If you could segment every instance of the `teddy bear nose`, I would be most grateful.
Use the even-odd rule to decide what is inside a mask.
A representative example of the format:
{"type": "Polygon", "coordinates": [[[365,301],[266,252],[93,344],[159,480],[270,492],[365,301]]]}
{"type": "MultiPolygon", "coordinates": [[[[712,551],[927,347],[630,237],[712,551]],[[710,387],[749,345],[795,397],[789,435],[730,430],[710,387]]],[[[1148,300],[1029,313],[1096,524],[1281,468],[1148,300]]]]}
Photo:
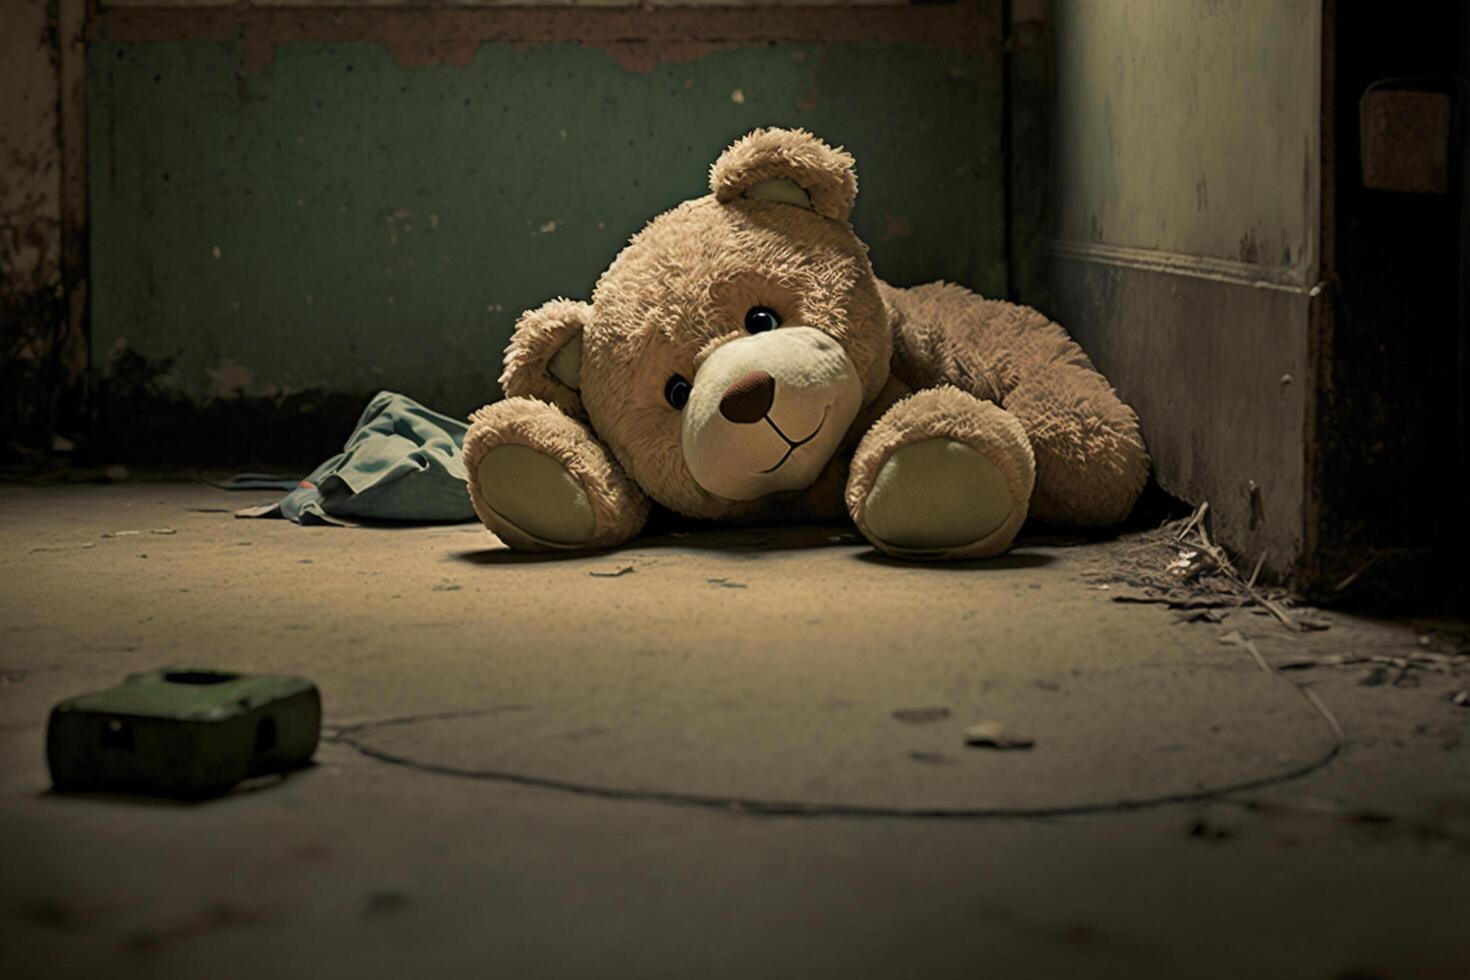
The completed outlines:
{"type": "Polygon", "coordinates": [[[756,423],[766,416],[774,400],[775,380],[770,374],[762,371],[753,371],[745,374],[735,380],[722,395],[719,405],[720,413],[728,420],[737,423],[756,423]]]}

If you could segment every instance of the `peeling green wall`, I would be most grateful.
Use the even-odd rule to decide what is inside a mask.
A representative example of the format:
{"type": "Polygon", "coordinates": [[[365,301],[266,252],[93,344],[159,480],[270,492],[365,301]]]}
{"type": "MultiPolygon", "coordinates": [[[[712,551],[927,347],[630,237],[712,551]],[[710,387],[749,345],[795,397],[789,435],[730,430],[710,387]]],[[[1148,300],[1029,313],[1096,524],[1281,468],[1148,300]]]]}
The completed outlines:
{"type": "Polygon", "coordinates": [[[0,419],[4,419],[5,438],[0,441],[0,459],[10,455],[12,445],[47,446],[50,442],[55,401],[53,387],[66,322],[62,264],[61,149],[58,114],[60,89],[57,6],[34,0],[0,0],[0,125],[0,419]]]}
{"type": "Polygon", "coordinates": [[[994,60],[929,47],[869,44],[773,45],[727,49],[639,74],[622,69],[602,51],[575,45],[484,45],[471,66],[403,69],[377,44],[283,43],[266,72],[243,75],[239,46],[208,41],[94,46],[89,51],[94,364],[111,396],[100,408],[151,398],[195,405],[337,395],[355,399],[383,386],[458,414],[498,395],[499,356],[518,312],[559,294],[583,297],[629,235],[660,210],[705,192],[707,166],[734,137],[759,125],[800,125],[850,149],[858,159],[861,189],[854,218],[881,276],[903,285],[942,277],[1000,294],[1005,283],[999,73],[994,60]]]}

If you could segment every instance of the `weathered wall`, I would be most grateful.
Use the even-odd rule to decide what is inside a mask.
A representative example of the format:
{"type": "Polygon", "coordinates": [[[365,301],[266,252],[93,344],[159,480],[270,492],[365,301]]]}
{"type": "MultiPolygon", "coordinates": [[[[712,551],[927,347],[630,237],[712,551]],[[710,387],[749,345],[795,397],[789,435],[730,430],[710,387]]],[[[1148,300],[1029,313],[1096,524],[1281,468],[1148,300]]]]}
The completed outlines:
{"type": "Polygon", "coordinates": [[[1186,500],[1211,502],[1217,531],[1234,549],[1282,574],[1295,574],[1302,556],[1314,306],[1319,272],[1321,21],[1320,0],[1192,0],[1176,2],[1056,0],[1053,6],[1055,43],[1054,168],[1051,306],[1140,413],[1161,486],[1186,500]]]}
{"type": "Polygon", "coordinates": [[[88,53],[93,295],[93,361],[99,377],[104,436],[128,455],[169,455],[205,419],[224,428],[214,439],[251,441],[256,425],[268,428],[277,447],[305,429],[327,445],[341,438],[361,400],[381,386],[401,390],[445,411],[461,413],[496,396],[500,352],[520,311],[558,294],[584,296],[626,239],[655,213],[707,190],[707,168],[719,151],[741,132],[762,125],[801,125],[856,154],[862,183],[854,223],[870,244],[878,273],[899,284],[946,277],[995,294],[1005,290],[997,5],[981,4],[956,21],[974,34],[954,37],[899,21],[887,40],[881,20],[867,34],[802,42],[802,33],[831,33],[842,12],[807,23],[774,13],[775,39],[760,39],[757,19],[733,22],[735,39],[687,43],[659,12],[628,13],[667,33],[661,45],[561,41],[464,43],[462,34],[440,28],[371,41],[372,21],[256,20],[232,35],[225,21],[200,20],[183,32],[165,17],[101,23],[88,53]]]}
{"type": "Polygon", "coordinates": [[[1279,282],[1308,283],[1316,272],[1321,3],[1317,0],[1191,0],[1161,4],[1150,0],[1060,0],[1055,4],[1057,84],[1055,185],[1066,190],[1055,199],[1056,236],[1062,241],[1139,248],[1225,263],[1220,270],[1279,282]]]}
{"type": "Polygon", "coordinates": [[[57,4],[46,0],[0,0],[0,171],[0,407],[0,416],[8,425],[0,446],[37,443],[48,427],[55,346],[63,310],[61,275],[61,149],[58,119],[59,65],[57,4]]]}

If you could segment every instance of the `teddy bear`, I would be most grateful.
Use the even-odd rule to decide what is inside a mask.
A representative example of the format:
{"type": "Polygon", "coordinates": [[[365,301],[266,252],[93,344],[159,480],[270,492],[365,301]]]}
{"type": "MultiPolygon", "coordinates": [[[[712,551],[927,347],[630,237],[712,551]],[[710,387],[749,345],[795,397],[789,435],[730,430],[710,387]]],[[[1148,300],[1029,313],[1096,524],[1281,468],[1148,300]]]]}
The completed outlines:
{"type": "Polygon", "coordinates": [[[596,283],[590,302],[556,298],[520,317],[504,356],[503,398],[473,413],[463,449],[471,501],[482,523],[513,550],[578,551],[613,548],[640,534],[654,503],[689,518],[734,522],[851,520],[872,546],[895,559],[978,559],[1005,552],[1028,516],[1064,525],[1107,526],[1126,519],[1147,478],[1149,463],[1136,416],[1063,329],[1032,308],[986,298],[945,281],[898,289],[876,277],[866,247],[848,222],[858,188],[854,158],[803,130],[754,130],[726,149],[709,170],[710,193],[658,215],[631,239],[596,283]]]}

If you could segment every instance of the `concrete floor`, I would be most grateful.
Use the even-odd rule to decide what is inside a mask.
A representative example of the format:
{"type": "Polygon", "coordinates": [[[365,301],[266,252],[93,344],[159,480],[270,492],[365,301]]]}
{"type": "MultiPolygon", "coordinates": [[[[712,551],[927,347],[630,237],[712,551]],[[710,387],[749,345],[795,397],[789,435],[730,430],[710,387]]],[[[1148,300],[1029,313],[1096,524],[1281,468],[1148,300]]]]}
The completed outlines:
{"type": "Polygon", "coordinates": [[[189,483],[129,483],[106,486],[0,488],[0,974],[9,977],[563,977],[1470,977],[1470,711],[1447,700],[1470,673],[1418,671],[1370,685],[1361,667],[1267,673],[1222,635],[1238,630],[1271,662],[1344,653],[1454,652],[1456,624],[1379,624],[1326,613],[1327,630],[1299,636],[1245,610],[1218,624],[1182,622],[1165,608],[1118,603],[1104,584],[1130,540],[1065,547],[1033,541],[998,561],[950,568],[885,562],[841,528],[723,530],[649,538],[620,553],[551,561],[508,554],[480,528],[335,529],[233,519],[228,511],[266,498],[189,483]],[[51,793],[43,755],[45,715],[54,702],[168,663],[311,676],[326,699],[326,737],[310,770],[196,805],[51,793]],[[1030,750],[966,748],[963,728],[991,719],[1036,739],[1030,750]]]}

